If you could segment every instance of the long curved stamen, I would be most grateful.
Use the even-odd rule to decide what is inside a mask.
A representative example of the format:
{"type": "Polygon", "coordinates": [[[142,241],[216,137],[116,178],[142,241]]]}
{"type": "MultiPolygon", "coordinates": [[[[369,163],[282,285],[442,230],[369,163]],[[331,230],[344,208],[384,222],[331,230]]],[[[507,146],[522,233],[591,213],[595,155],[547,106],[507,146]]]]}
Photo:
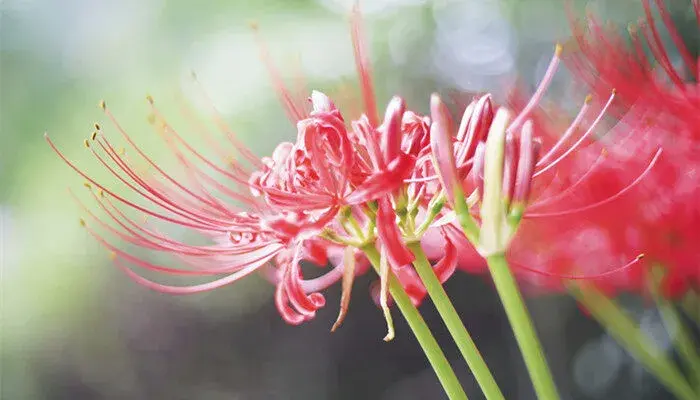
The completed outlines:
{"type": "MultiPolygon", "coordinates": [[[[91,193],[101,207],[110,217],[114,221],[123,229],[131,235],[131,236],[113,227],[98,217],[78,199],[76,195],[69,188],[69,193],[73,199],[89,217],[105,229],[121,239],[130,243],[150,249],[162,251],[182,251],[184,244],[178,242],[170,241],[176,243],[176,247],[169,247],[154,241],[140,234],[127,226],[108,209],[104,205],[94,193],[91,193]]],[[[202,255],[207,253],[200,251],[189,255],[202,255]]],[[[129,220],[130,224],[139,226],[133,220],[129,220]]],[[[158,237],[157,239],[162,242],[167,238],[158,237]]]]}
{"type": "MultiPolygon", "coordinates": [[[[180,112],[191,128],[201,136],[211,150],[215,152],[222,162],[227,163],[232,159],[231,154],[224,150],[206,126],[197,115],[188,101],[184,97],[183,93],[177,93],[175,97],[180,112]]],[[[247,176],[250,172],[241,166],[238,162],[234,160],[234,168],[247,176]]]]}
{"type": "MultiPolygon", "coordinates": [[[[160,173],[165,179],[193,197],[205,203],[208,203],[208,201],[190,190],[180,183],[161,168],[137,145],[135,143],[122,127],[111,112],[107,107],[104,102],[101,102],[101,107],[105,113],[125,140],[130,144],[145,161],[160,173]]],[[[219,168],[203,157],[202,158],[206,160],[210,166],[218,171],[223,173],[228,176],[231,176],[231,174],[219,168]]]]}
{"type": "Polygon", "coordinates": [[[569,140],[571,136],[576,130],[579,126],[590,108],[590,103],[592,100],[592,96],[588,95],[584,101],[584,105],[580,108],[579,112],[574,119],[565,132],[550,150],[538,161],[537,166],[545,165],[564,144],[569,140]]]}
{"type": "Polygon", "coordinates": [[[290,121],[295,124],[299,121],[305,118],[306,114],[303,109],[303,105],[297,104],[293,97],[287,88],[279,72],[272,61],[269,52],[265,43],[261,37],[257,25],[251,25],[253,30],[256,42],[260,52],[260,57],[267,69],[271,80],[290,121]]]}
{"type": "Polygon", "coordinates": [[[682,89],[684,86],[682,78],[678,74],[676,70],[668,57],[668,54],[659,33],[651,11],[650,5],[648,0],[643,0],[642,2],[647,21],[647,25],[649,29],[642,29],[642,32],[646,39],[649,49],[667,74],[678,88],[682,89]]]}
{"type": "Polygon", "coordinates": [[[643,172],[630,184],[615,194],[601,201],[578,208],[569,210],[547,213],[526,213],[525,218],[542,218],[564,216],[578,213],[586,211],[608,204],[622,196],[631,190],[645,178],[655,165],[663,150],[659,149],[656,153],[651,161],[643,172]]]}
{"type": "MultiPolygon", "coordinates": [[[[190,286],[173,286],[161,284],[142,277],[126,266],[122,264],[117,257],[115,264],[121,269],[133,280],[137,283],[156,291],[176,295],[194,294],[209,291],[232,283],[254,272],[264,264],[269,261],[269,258],[265,260],[259,260],[245,268],[220,279],[210,282],[202,284],[190,286]]],[[[274,257],[274,254],[269,257],[274,257]]]]}
{"type": "Polygon", "coordinates": [[[58,149],[48,136],[49,135],[45,134],[45,139],[53,150],[67,165],[91,184],[104,191],[104,193],[108,194],[123,203],[139,211],[159,219],[196,229],[220,232],[228,232],[225,229],[207,224],[201,225],[196,224],[185,221],[181,221],[158,213],[150,210],[128,200],[100,184],[81,170],[73,163],[66,158],[58,149]]]}
{"type": "Polygon", "coordinates": [[[370,65],[367,54],[366,46],[366,41],[363,34],[361,14],[359,10],[359,5],[355,3],[351,16],[351,34],[353,49],[357,72],[359,76],[362,93],[365,106],[365,112],[372,127],[376,128],[379,123],[379,116],[378,116],[370,65]]]}
{"type": "Polygon", "coordinates": [[[247,177],[236,175],[222,168],[214,163],[195,149],[186,141],[178,133],[174,128],[165,122],[166,121],[155,105],[153,99],[149,97],[148,101],[154,114],[165,124],[165,133],[169,133],[171,135],[198,159],[205,163],[206,165],[235,182],[248,187],[247,177]]]}
{"type": "Polygon", "coordinates": [[[634,49],[636,58],[640,65],[641,74],[648,75],[648,71],[651,71],[651,66],[649,62],[648,57],[644,50],[643,41],[640,37],[638,31],[634,25],[628,25],[628,31],[632,45],[634,49]]]}
{"type": "Polygon", "coordinates": [[[559,201],[566,198],[571,194],[596,170],[598,166],[602,165],[602,162],[605,158],[605,152],[602,152],[579,179],[571,185],[565,189],[560,191],[554,196],[547,197],[543,200],[534,202],[529,205],[527,209],[531,210],[558,202],[559,201]]]}
{"type": "MultiPolygon", "coordinates": [[[[138,185],[164,202],[177,209],[185,209],[177,202],[177,198],[169,198],[174,196],[175,192],[171,190],[168,196],[164,195],[162,191],[157,190],[153,180],[150,184],[144,180],[114,148],[109,141],[105,137],[100,135],[96,141],[100,147],[109,157],[115,164],[121,170],[138,185]]],[[[126,182],[115,172],[93,151],[93,153],[108,170],[133,190],[137,192],[139,191],[126,182]]],[[[207,200],[190,191],[184,193],[205,205],[211,205],[207,200]]],[[[178,192],[177,196],[182,197],[178,192]]],[[[164,207],[171,211],[171,208],[164,207]]]]}
{"type": "Polygon", "coordinates": [[[214,255],[229,256],[242,255],[254,250],[260,249],[268,245],[274,244],[274,242],[260,243],[258,247],[248,246],[243,246],[239,248],[230,245],[225,247],[209,246],[193,246],[174,240],[145,228],[128,217],[106,198],[102,200],[94,193],[92,193],[93,198],[97,201],[101,209],[107,213],[109,217],[123,229],[131,235],[130,236],[116,229],[98,217],[78,199],[73,192],[69,189],[70,194],[76,203],[95,221],[109,231],[123,240],[136,245],[156,250],[174,252],[185,254],[189,256],[210,256],[214,255]],[[148,235],[156,240],[150,239],[143,235],[148,235]],[[144,233],[139,234],[136,230],[144,233]],[[131,228],[125,224],[129,223],[131,228]],[[109,204],[109,208],[104,204],[109,204]]]}
{"type": "Polygon", "coordinates": [[[573,144],[570,148],[557,158],[553,161],[538,171],[534,173],[533,178],[537,177],[541,175],[551,169],[568,156],[574,152],[593,132],[609,108],[615,97],[616,93],[617,92],[613,91],[608,100],[598,115],[595,119],[590,125],[587,131],[580,137],[578,141],[573,144]]]}
{"type": "Polygon", "coordinates": [[[562,46],[557,43],[554,54],[546,71],[535,92],[521,112],[515,118],[508,128],[509,131],[515,132],[520,126],[529,116],[532,111],[542,99],[545,92],[551,83],[553,79],[560,61],[562,50],[562,46]]]}
{"type": "Polygon", "coordinates": [[[193,72],[192,76],[200,95],[205,99],[211,113],[214,122],[222,133],[224,133],[229,141],[236,149],[243,156],[250,162],[253,167],[258,169],[262,167],[263,165],[253,152],[240,142],[236,135],[224,120],[220,113],[196,76],[193,72]]]}
{"type": "Polygon", "coordinates": [[[220,275],[240,271],[252,265],[259,265],[260,262],[266,262],[278,252],[281,247],[277,247],[263,248],[259,254],[252,252],[247,253],[245,260],[231,266],[227,266],[214,270],[203,269],[193,270],[170,268],[151,263],[122,250],[112,245],[108,242],[100,235],[90,228],[86,224],[85,227],[91,235],[102,245],[118,258],[123,259],[140,268],[155,272],[163,273],[171,275],[204,276],[220,275]]]}
{"type": "MultiPolygon", "coordinates": [[[[240,210],[234,208],[222,202],[217,198],[211,194],[209,190],[200,181],[204,181],[232,199],[240,202],[254,208],[260,207],[259,201],[251,196],[248,192],[240,193],[223,185],[195,164],[190,161],[186,156],[168,136],[171,134],[180,137],[167,125],[163,130],[163,136],[166,144],[176,156],[183,166],[190,179],[192,186],[197,186],[205,197],[207,198],[214,208],[227,215],[233,215],[240,210]]],[[[239,178],[241,179],[235,180],[246,188],[250,188],[247,179],[239,178]]]]}
{"type": "MultiPolygon", "coordinates": [[[[90,146],[91,152],[106,169],[120,181],[143,198],[168,211],[194,222],[212,224],[225,224],[226,221],[213,218],[213,216],[206,216],[199,213],[195,212],[196,208],[189,209],[169,199],[160,192],[140,178],[126,163],[122,164],[117,164],[122,170],[148,193],[142,191],[126,180],[117,172],[90,146]]],[[[113,161],[117,162],[116,158],[122,161],[118,155],[113,155],[108,152],[113,161]]],[[[98,141],[103,150],[107,152],[106,148],[102,142],[98,141]]]]}
{"type": "Polygon", "coordinates": [[[515,268],[538,274],[544,276],[560,279],[575,280],[594,280],[610,276],[631,268],[639,263],[644,258],[644,254],[641,254],[626,264],[603,273],[590,275],[578,275],[560,274],[543,271],[532,268],[510,261],[509,264],[515,268]]]}
{"type": "Polygon", "coordinates": [[[691,73],[696,70],[697,64],[694,58],[690,54],[672,20],[669,12],[663,0],[655,0],[657,7],[657,9],[672,40],[679,52],[687,69],[691,73]]]}

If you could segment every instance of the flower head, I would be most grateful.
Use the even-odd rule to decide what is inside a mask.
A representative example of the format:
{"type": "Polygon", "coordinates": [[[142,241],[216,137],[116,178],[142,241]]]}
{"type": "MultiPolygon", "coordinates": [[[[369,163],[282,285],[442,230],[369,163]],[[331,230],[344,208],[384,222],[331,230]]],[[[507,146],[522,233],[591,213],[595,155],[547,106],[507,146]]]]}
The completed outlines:
{"type": "MultiPolygon", "coordinates": [[[[296,129],[295,141],[280,143],[269,157],[257,158],[245,147],[212,107],[213,119],[232,146],[225,152],[205,130],[203,136],[226,163],[222,164],[202,154],[168,122],[149,95],[152,124],[183,171],[177,176],[149,156],[129,135],[103,101],[100,106],[129,150],[119,150],[113,135],[99,126],[84,144],[102,167],[131,192],[131,196],[100,182],[65,156],[46,135],[46,139],[53,150],[82,177],[101,213],[94,212],[74,195],[88,217],[80,222],[110,253],[116,265],[135,281],[154,290],[174,294],[189,294],[203,292],[227,285],[258,271],[275,285],[275,305],[286,322],[296,325],[313,318],[326,301],[320,291],[342,279],[343,297],[335,330],[346,315],[353,278],[369,269],[361,250],[364,246],[377,244],[382,255],[380,304],[388,308],[387,276],[391,270],[417,305],[426,293],[413,268],[404,268],[414,260],[405,243],[409,240],[421,240],[427,231],[435,231],[447,245],[435,268],[442,282],[455,270],[456,248],[451,244],[445,230],[434,228],[426,208],[439,190],[429,158],[430,119],[407,110],[403,99],[395,96],[387,105],[383,121],[379,121],[369,67],[356,12],[353,17],[352,34],[365,111],[348,121],[327,94],[313,90],[308,100],[310,107],[300,103],[288,91],[261,43],[262,53],[283,104],[296,129]],[[116,241],[169,256],[180,266],[157,262],[119,246],[116,241]],[[154,274],[206,278],[206,282],[181,286],[162,283],[150,276],[154,274]],[[305,262],[324,267],[331,262],[336,266],[315,279],[305,279],[301,264],[305,262]],[[173,226],[189,231],[185,237],[173,233],[173,226]],[[192,234],[204,237],[204,245],[201,240],[191,241],[192,234]],[[145,163],[149,168],[139,170],[136,163],[145,163]]],[[[192,111],[183,104],[185,115],[192,116],[192,111]]]]}
{"type": "MultiPolygon", "coordinates": [[[[567,60],[575,72],[596,92],[616,89],[618,101],[613,114],[617,120],[615,130],[630,132],[632,138],[617,155],[630,159],[655,147],[663,146],[665,155],[647,176],[618,215],[626,215],[625,223],[626,237],[618,239],[621,244],[636,242],[644,247],[648,265],[660,264],[667,269],[668,281],[684,283],[669,285],[678,289],[700,284],[697,253],[689,244],[697,239],[697,233],[692,227],[700,223],[700,209],[696,200],[700,194],[698,180],[700,145],[700,73],[698,59],[691,54],[690,43],[684,40],[664,2],[660,0],[642,0],[644,19],[628,28],[628,39],[611,28],[604,28],[593,14],[587,18],[587,30],[579,23],[574,23],[574,32],[578,51],[571,53],[567,60]],[[667,43],[661,38],[665,30],[673,45],[667,43]],[[673,62],[676,54],[679,62],[673,62]]],[[[691,0],[698,25],[700,23],[700,2],[691,0]]],[[[667,290],[668,295],[682,294],[684,289],[667,290]]],[[[626,171],[617,169],[617,175],[625,175],[626,171]]]]}
{"type": "MultiPolygon", "coordinates": [[[[450,188],[456,195],[449,205],[459,204],[459,192],[463,191],[472,221],[478,228],[478,239],[469,238],[483,256],[505,252],[514,266],[522,272],[558,282],[562,279],[592,279],[627,270],[638,263],[645,248],[642,243],[625,241],[626,229],[610,217],[616,209],[636,200],[634,195],[650,177],[662,158],[660,146],[647,145],[631,154],[627,151],[633,135],[621,129],[613,129],[603,136],[596,132],[616,97],[614,90],[594,115],[595,104],[589,95],[574,120],[563,125],[552,119],[539,104],[559,62],[561,51],[559,46],[543,79],[532,98],[517,106],[515,115],[505,107],[488,106],[495,111],[482,115],[478,125],[482,127],[483,134],[455,140],[457,136],[437,130],[438,135],[432,142],[434,154],[452,153],[454,158],[445,157],[435,163],[446,189],[450,188]],[[470,160],[468,180],[459,175],[458,155],[465,148],[474,149],[470,160]],[[599,237],[575,238],[587,232],[596,232],[599,237]],[[590,250],[595,243],[602,243],[598,253],[593,254],[590,250]]],[[[471,115],[470,110],[480,99],[467,107],[467,115],[471,115]]],[[[458,218],[461,211],[454,207],[458,218]]]]}

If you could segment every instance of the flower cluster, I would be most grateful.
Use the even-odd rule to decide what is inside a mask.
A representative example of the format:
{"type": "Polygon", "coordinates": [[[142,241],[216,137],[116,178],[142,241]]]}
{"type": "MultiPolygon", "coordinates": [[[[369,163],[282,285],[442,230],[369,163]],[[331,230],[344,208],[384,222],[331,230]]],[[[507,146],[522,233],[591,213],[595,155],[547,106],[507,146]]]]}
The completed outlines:
{"type": "MultiPolygon", "coordinates": [[[[310,108],[293,100],[281,82],[278,87],[285,106],[297,129],[296,141],[280,143],[270,157],[258,159],[241,143],[218,116],[216,121],[233,145],[238,158],[221,166],[199,152],[164,118],[151,96],[152,122],[185,172],[185,179],[173,176],[151,158],[122,127],[103,101],[101,106],[116,131],[149,169],[141,172],[99,125],[85,145],[103,167],[140,199],[134,201],[98,181],[64,156],[47,136],[48,143],[65,162],[84,178],[103,214],[99,216],[81,203],[89,219],[80,222],[112,255],[116,264],[132,279],[154,290],[174,294],[198,293],[227,285],[257,271],[276,285],[275,303],[286,323],[295,324],[311,319],[326,302],[320,290],[344,279],[344,297],[348,296],[353,276],[367,270],[367,261],[358,250],[367,245],[377,245],[413,302],[418,304],[426,293],[413,269],[403,268],[415,259],[406,246],[406,240],[418,240],[429,230],[441,236],[422,215],[426,205],[439,189],[430,160],[430,119],[407,110],[402,99],[396,96],[388,104],[383,122],[378,120],[369,68],[356,17],[353,30],[353,38],[367,111],[349,123],[327,95],[314,90],[309,98],[310,108]],[[113,239],[175,257],[183,267],[179,268],[158,264],[120,248],[113,239]],[[209,282],[188,286],[176,286],[159,283],[147,277],[148,271],[170,275],[213,277],[209,282]],[[155,220],[182,227],[205,237],[211,244],[195,245],[167,233],[148,220],[155,220]],[[325,268],[330,262],[337,265],[319,278],[304,279],[301,265],[303,261],[325,268]],[[399,228],[400,219],[411,226],[399,228]],[[132,212],[144,215],[142,223],[132,212]]],[[[456,270],[455,246],[449,243],[434,269],[443,282],[456,270]]],[[[379,294],[386,305],[388,293],[384,290],[379,294]]],[[[348,306],[344,301],[341,317],[348,306]]]]}
{"type": "Polygon", "coordinates": [[[460,258],[464,269],[481,272],[485,263],[478,255],[506,254],[514,267],[544,279],[602,278],[639,263],[641,251],[658,250],[618,221],[640,211],[634,193],[652,193],[675,164],[668,162],[665,169],[657,173],[663,143],[649,140],[648,129],[615,129],[603,136],[599,131],[619,94],[609,89],[605,94],[606,102],[594,102],[589,95],[574,120],[563,125],[551,118],[539,104],[558,67],[562,50],[559,46],[535,94],[525,104],[499,108],[488,94],[476,97],[463,111],[459,125],[454,124],[449,109],[437,95],[431,96],[429,117],[409,110],[401,97],[390,99],[381,122],[378,118],[370,69],[356,15],[352,35],[365,112],[348,121],[327,95],[313,90],[306,105],[295,101],[274,72],[277,89],[297,132],[295,141],[278,144],[270,157],[256,158],[217,116],[216,121],[235,149],[236,158],[221,166],[198,151],[169,124],[149,96],[154,125],[185,172],[183,179],[168,173],[133,141],[104,103],[100,104],[117,132],[149,169],[142,173],[99,126],[85,145],[100,164],[141,200],[134,201],[103,185],[66,158],[47,137],[50,146],[84,179],[103,215],[99,216],[84,206],[90,221],[81,221],[92,235],[113,254],[115,263],[137,282],[158,291],[175,294],[199,293],[226,285],[258,271],[276,286],[275,303],[285,321],[296,325],[312,318],[326,303],[321,291],[342,279],[343,295],[337,326],[345,316],[354,276],[369,270],[363,251],[370,245],[381,253],[379,288],[373,291],[385,311],[388,303],[387,278],[393,273],[416,305],[427,293],[411,264],[416,258],[407,245],[422,241],[427,253],[438,260],[432,268],[442,283],[454,273],[460,258]],[[175,257],[183,267],[177,268],[156,263],[116,246],[113,239],[175,257]],[[209,282],[186,286],[160,284],[147,276],[152,273],[213,278],[209,282]],[[210,244],[198,245],[161,230],[150,219],[182,227],[205,237],[210,244]],[[301,263],[332,267],[320,277],[305,280],[301,263]],[[132,212],[148,216],[142,223],[132,212]]]}
{"type": "MultiPolygon", "coordinates": [[[[633,138],[618,154],[633,164],[638,154],[655,147],[663,147],[665,155],[632,196],[615,210],[615,220],[627,233],[616,240],[623,246],[633,242],[644,248],[647,265],[663,267],[667,273],[663,284],[666,294],[672,296],[682,295],[689,287],[700,285],[700,259],[694,245],[700,238],[697,226],[700,220],[698,173],[700,169],[700,65],[697,56],[692,55],[692,40],[684,40],[663,0],[642,0],[644,19],[629,27],[626,35],[619,34],[614,27],[604,27],[594,15],[589,15],[585,24],[574,22],[575,49],[566,60],[573,70],[596,94],[616,89],[617,105],[611,109],[611,116],[615,117],[615,131],[628,131],[633,138]],[[671,43],[663,39],[664,30],[671,43]]],[[[700,27],[700,1],[691,0],[696,22],[700,27]]],[[[614,172],[616,176],[624,176],[626,171],[618,167],[614,172]]],[[[609,181],[610,177],[600,176],[601,182],[609,181]]]]}

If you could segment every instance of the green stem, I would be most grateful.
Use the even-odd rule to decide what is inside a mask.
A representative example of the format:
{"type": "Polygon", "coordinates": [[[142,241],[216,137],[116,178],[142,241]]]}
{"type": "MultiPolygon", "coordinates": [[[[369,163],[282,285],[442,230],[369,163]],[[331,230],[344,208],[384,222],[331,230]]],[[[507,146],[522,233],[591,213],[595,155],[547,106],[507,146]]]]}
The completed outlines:
{"type": "Polygon", "coordinates": [[[700,395],[700,359],[694,342],[691,336],[677,311],[676,306],[663,296],[659,290],[659,283],[663,276],[660,269],[651,271],[649,286],[658,308],[665,327],[673,341],[675,347],[687,366],[691,381],[698,395],[700,395]]]}
{"type": "Polygon", "coordinates": [[[680,305],[683,310],[693,321],[695,323],[700,326],[700,296],[696,293],[692,291],[688,291],[682,300],[680,305]]]}
{"type": "MultiPolygon", "coordinates": [[[[449,399],[453,400],[460,399],[468,399],[466,395],[449,363],[427,325],[398,280],[391,272],[389,275],[389,290],[394,301],[403,315],[414,334],[429,361],[449,399]]],[[[362,247],[361,249],[365,254],[376,271],[379,272],[380,259],[380,255],[373,243],[362,247]]]]}
{"type": "Polygon", "coordinates": [[[419,242],[415,242],[407,245],[416,257],[414,263],[415,269],[420,277],[429,295],[472,372],[487,399],[505,399],[470,335],[461,320],[431,265],[424,253],[419,242]]]}
{"type": "Polygon", "coordinates": [[[503,254],[497,254],[487,257],[488,266],[497,291],[502,302],[522,354],[538,398],[547,400],[559,398],[552,376],[532,322],[514,277],[503,254]]]}
{"type": "Polygon", "coordinates": [[[605,329],[611,335],[637,359],[647,369],[654,374],[665,387],[679,399],[688,400],[698,399],[693,390],[673,363],[639,328],[635,322],[612,300],[593,286],[588,284],[572,284],[567,286],[571,294],[584,306],[589,310],[591,314],[605,329]]]}

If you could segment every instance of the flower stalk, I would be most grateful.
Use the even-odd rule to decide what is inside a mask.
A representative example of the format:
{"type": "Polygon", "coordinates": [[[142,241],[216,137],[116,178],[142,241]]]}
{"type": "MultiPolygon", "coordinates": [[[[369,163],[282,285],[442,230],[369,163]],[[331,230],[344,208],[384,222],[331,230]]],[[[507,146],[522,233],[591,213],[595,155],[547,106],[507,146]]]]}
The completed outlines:
{"type": "Polygon", "coordinates": [[[487,257],[487,263],[497,291],[501,300],[519,346],[538,398],[543,399],[558,399],[559,396],[550,370],[530,316],[513,275],[504,254],[495,254],[487,257]]]}
{"type": "Polygon", "coordinates": [[[659,284],[663,276],[663,271],[661,267],[655,266],[649,273],[648,281],[650,291],[655,301],[663,322],[671,338],[676,349],[685,363],[690,376],[690,380],[696,392],[700,395],[700,357],[698,354],[697,347],[681,318],[677,310],[675,305],[663,296],[659,289],[659,284]]]}
{"type": "Polygon", "coordinates": [[[417,258],[413,264],[429,295],[450,333],[487,399],[505,399],[484,360],[450,300],[441,283],[436,275],[419,242],[408,243],[409,248],[417,258]]]}
{"type": "Polygon", "coordinates": [[[588,283],[577,283],[570,282],[567,286],[569,291],[591,314],[603,327],[613,337],[624,347],[648,370],[654,374],[665,387],[679,399],[686,400],[697,399],[697,395],[678,369],[664,352],[657,346],[641,331],[639,327],[621,308],[618,304],[592,285],[588,283]]]}
{"type": "MultiPolygon", "coordinates": [[[[395,276],[389,270],[388,277],[389,292],[404,317],[419,343],[450,400],[455,400],[468,399],[448,361],[421,315],[395,276]]],[[[369,260],[376,272],[380,274],[380,262],[381,256],[374,244],[369,244],[362,247],[361,249],[369,260]]]]}

